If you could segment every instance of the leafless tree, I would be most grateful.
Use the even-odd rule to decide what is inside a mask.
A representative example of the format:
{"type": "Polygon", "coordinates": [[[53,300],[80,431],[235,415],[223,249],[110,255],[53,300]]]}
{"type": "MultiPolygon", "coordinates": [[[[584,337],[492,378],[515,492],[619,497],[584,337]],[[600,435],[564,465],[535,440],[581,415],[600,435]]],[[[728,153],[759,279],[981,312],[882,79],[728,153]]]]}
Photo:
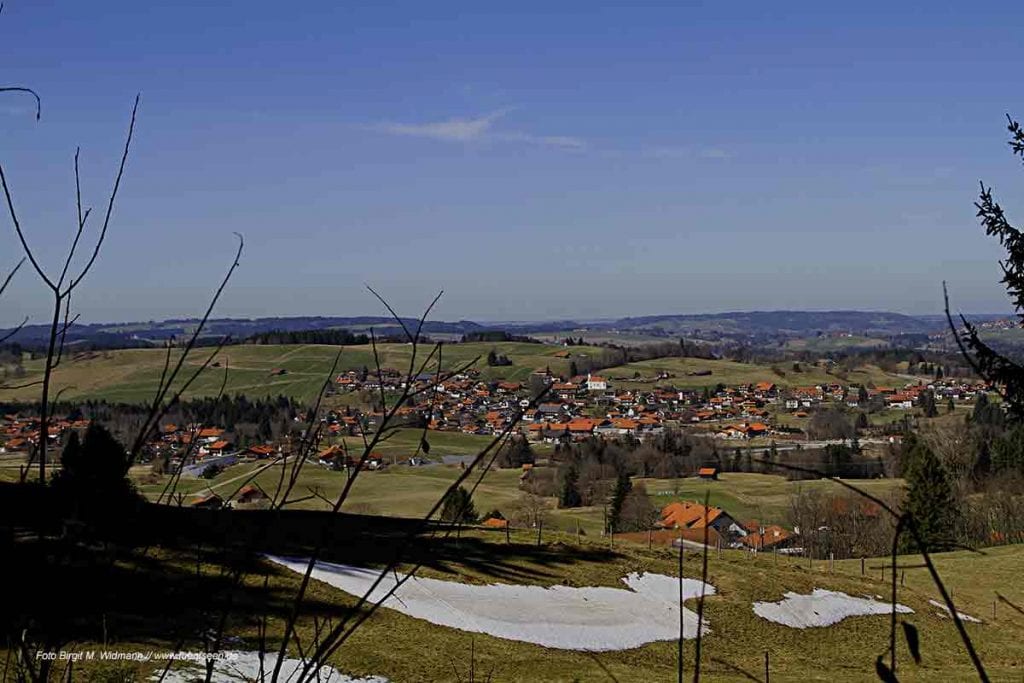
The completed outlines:
{"type": "MultiPolygon", "coordinates": [[[[14,276],[25,262],[25,258],[22,258],[5,278],[0,286],[0,297],[4,293],[14,276]]],[[[0,336],[0,344],[5,342],[19,332],[27,322],[27,316],[20,324],[0,336]]]]}
{"type": "Polygon", "coordinates": [[[523,491],[520,495],[513,512],[512,519],[517,524],[531,528],[535,528],[545,523],[550,508],[548,499],[529,491],[523,491]]]}
{"type": "Polygon", "coordinates": [[[75,192],[77,212],[77,225],[72,242],[59,274],[55,277],[42,266],[29,244],[17,213],[11,191],[1,163],[0,165],[0,183],[14,229],[26,256],[37,274],[52,294],[52,313],[47,348],[41,380],[40,422],[35,457],[39,457],[39,482],[46,483],[46,471],[51,385],[53,373],[59,366],[62,360],[67,331],[76,319],[70,317],[72,295],[95,264],[105,240],[123,175],[133,137],[139,100],[137,95],[132,111],[127,135],[116,177],[107,202],[105,213],[95,244],[85,264],[76,275],[71,273],[71,267],[92,209],[84,208],[82,203],[79,163],[80,150],[76,150],[74,158],[75,192]]]}

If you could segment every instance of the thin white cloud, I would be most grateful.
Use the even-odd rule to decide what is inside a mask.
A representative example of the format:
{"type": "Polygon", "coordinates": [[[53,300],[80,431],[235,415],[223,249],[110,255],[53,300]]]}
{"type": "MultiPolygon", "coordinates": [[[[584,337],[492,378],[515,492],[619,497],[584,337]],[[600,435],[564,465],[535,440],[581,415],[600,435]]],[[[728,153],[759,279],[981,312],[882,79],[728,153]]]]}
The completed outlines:
{"type": "Polygon", "coordinates": [[[453,118],[435,122],[415,123],[383,122],[370,126],[370,129],[393,135],[425,138],[442,141],[459,142],[495,141],[518,142],[566,150],[581,150],[587,147],[585,140],[571,136],[559,136],[537,135],[520,131],[494,131],[496,122],[508,113],[508,108],[473,118],[453,118]]]}
{"type": "Polygon", "coordinates": [[[700,155],[702,158],[709,159],[731,159],[734,155],[729,151],[721,148],[714,147],[701,150],[700,155]]]}
{"type": "Polygon", "coordinates": [[[454,118],[441,121],[415,124],[384,122],[371,127],[377,130],[388,134],[427,138],[436,140],[465,142],[481,139],[486,136],[497,120],[506,114],[508,110],[501,110],[475,118],[454,118]]]}
{"type": "Polygon", "coordinates": [[[497,133],[493,135],[494,139],[509,141],[515,141],[569,150],[582,150],[587,147],[587,143],[581,138],[570,136],[539,136],[521,132],[510,132],[506,133],[497,133]]]}
{"type": "Polygon", "coordinates": [[[727,160],[732,159],[735,155],[729,150],[718,147],[697,148],[689,147],[658,146],[645,149],[644,156],[661,159],[694,159],[727,160]]]}

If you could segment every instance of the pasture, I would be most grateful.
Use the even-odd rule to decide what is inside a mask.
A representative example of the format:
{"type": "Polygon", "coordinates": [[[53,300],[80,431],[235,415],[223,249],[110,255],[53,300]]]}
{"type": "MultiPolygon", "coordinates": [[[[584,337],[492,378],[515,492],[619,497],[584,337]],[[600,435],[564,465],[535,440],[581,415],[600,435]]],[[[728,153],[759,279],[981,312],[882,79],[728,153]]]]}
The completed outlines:
{"type": "Polygon", "coordinates": [[[799,365],[801,371],[794,371],[792,361],[767,365],[721,360],[673,357],[641,361],[603,370],[602,375],[615,382],[616,386],[643,388],[653,386],[652,379],[660,373],[669,373],[672,377],[657,383],[670,384],[680,388],[694,388],[713,387],[719,384],[730,386],[771,382],[783,387],[806,386],[825,383],[903,386],[908,380],[886,372],[875,366],[863,366],[840,376],[838,371],[829,372],[825,368],[805,363],[799,365]]]}
{"type": "MultiPolygon", "coordinates": [[[[326,381],[336,358],[338,372],[366,368],[373,372],[376,366],[372,346],[366,345],[341,347],[322,345],[232,345],[224,348],[216,357],[215,364],[204,371],[185,394],[185,398],[217,395],[226,378],[225,393],[257,397],[287,395],[301,401],[311,401],[326,381]]],[[[126,350],[74,353],[69,351],[54,374],[53,389],[68,400],[104,399],[110,402],[141,403],[152,399],[164,366],[166,351],[159,349],[132,349],[126,350]]],[[[442,354],[442,368],[447,371],[472,362],[483,378],[525,381],[533,371],[550,367],[552,371],[567,374],[573,361],[586,359],[602,351],[594,347],[573,347],[571,357],[558,357],[561,346],[517,342],[444,344],[442,354]],[[491,350],[509,358],[513,365],[488,367],[486,357],[491,350]]],[[[407,372],[413,352],[411,344],[387,343],[377,345],[380,366],[407,372]]],[[[178,386],[203,363],[213,349],[201,348],[194,351],[184,365],[178,386]]],[[[38,400],[39,388],[35,386],[12,390],[0,390],[0,400],[38,400]]],[[[40,378],[43,360],[39,359],[25,362],[26,376],[18,382],[25,385],[40,378]]],[[[416,370],[432,351],[428,344],[419,349],[416,370]]],[[[426,372],[437,372],[437,359],[436,355],[425,367],[426,372]]],[[[172,362],[176,361],[178,352],[173,352],[172,362]]]]}

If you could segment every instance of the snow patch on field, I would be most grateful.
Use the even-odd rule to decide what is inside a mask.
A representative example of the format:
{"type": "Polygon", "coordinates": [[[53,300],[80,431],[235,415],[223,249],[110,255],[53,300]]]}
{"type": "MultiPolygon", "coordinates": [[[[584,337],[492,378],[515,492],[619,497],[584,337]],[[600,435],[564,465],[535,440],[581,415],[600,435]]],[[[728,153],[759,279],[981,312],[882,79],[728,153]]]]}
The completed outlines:
{"type": "MultiPolygon", "coordinates": [[[[802,595],[792,592],[784,593],[784,599],[778,602],[754,602],[753,609],[756,614],[770,621],[795,628],[809,628],[830,626],[852,616],[883,614],[889,614],[892,608],[890,603],[868,598],[859,598],[850,596],[844,593],[815,588],[809,595],[802,595]]],[[[895,610],[899,613],[913,613],[912,609],[898,603],[895,610]]]]}
{"type": "MultiPolygon", "coordinates": [[[[929,599],[929,604],[942,610],[939,616],[950,617],[951,612],[945,603],[935,600],[929,599]]],[[[983,622],[979,619],[961,612],[957,611],[957,614],[962,621],[973,623],[981,623],[983,622]]]]}
{"type": "MultiPolygon", "coordinates": [[[[211,680],[215,683],[268,683],[271,679],[277,659],[276,653],[265,653],[263,675],[260,675],[259,653],[255,651],[224,651],[217,654],[214,664],[214,672],[211,680]]],[[[185,667],[170,670],[162,680],[166,683],[190,683],[197,680],[205,680],[205,663],[194,662],[185,667]]],[[[387,678],[376,676],[363,678],[350,677],[327,665],[320,669],[318,679],[319,683],[389,683],[387,678]]],[[[279,680],[284,681],[297,680],[303,664],[302,660],[287,658],[283,662],[279,680]]],[[[159,680],[162,670],[152,675],[151,680],[159,680]]]]}
{"type": "MultiPolygon", "coordinates": [[[[403,584],[382,605],[407,615],[440,625],[560,649],[594,651],[624,650],[656,641],[673,640],[678,637],[680,612],[678,579],[666,575],[632,573],[622,579],[628,589],[601,587],[538,586],[499,584],[478,585],[414,577],[403,584]]],[[[355,596],[365,595],[381,571],[317,561],[311,577],[355,596]]],[[[308,559],[267,556],[270,560],[298,573],[305,573],[308,559]]],[[[682,607],[685,639],[696,638],[698,614],[682,607]]],[[[381,600],[396,583],[396,574],[388,573],[370,596],[372,603],[381,600]]],[[[683,600],[698,598],[701,594],[702,581],[683,579],[683,600]]],[[[704,595],[714,595],[715,587],[704,583],[704,595]]],[[[709,631],[705,619],[702,632],[709,631]]],[[[398,573],[397,581],[405,577],[398,573]]]]}

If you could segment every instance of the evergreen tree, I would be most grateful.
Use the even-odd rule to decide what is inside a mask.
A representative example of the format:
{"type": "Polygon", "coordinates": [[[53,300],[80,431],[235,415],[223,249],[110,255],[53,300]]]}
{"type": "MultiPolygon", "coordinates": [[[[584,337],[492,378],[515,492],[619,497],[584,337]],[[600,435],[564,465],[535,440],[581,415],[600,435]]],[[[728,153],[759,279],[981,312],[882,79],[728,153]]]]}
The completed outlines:
{"type": "Polygon", "coordinates": [[[535,456],[529,443],[524,437],[518,436],[511,438],[501,449],[497,457],[497,465],[502,468],[520,468],[525,464],[533,464],[535,460],[535,456]]]}
{"type": "Polygon", "coordinates": [[[446,495],[441,512],[440,519],[445,522],[454,523],[474,523],[477,519],[477,514],[469,492],[465,487],[461,486],[446,495]]]}
{"type": "Polygon", "coordinates": [[[570,463],[563,472],[561,485],[559,491],[559,499],[558,503],[560,508],[570,508],[579,507],[582,503],[582,497],[578,489],[578,484],[579,474],[575,463],[570,463]]]}
{"type": "Polygon", "coordinates": [[[992,462],[990,448],[988,442],[982,438],[979,443],[974,465],[972,471],[972,475],[976,481],[982,480],[990,475],[992,470],[992,462]]]}
{"type": "Polygon", "coordinates": [[[996,472],[1014,472],[1024,474],[1024,425],[1018,425],[996,440],[991,451],[991,469],[996,472]]]}
{"type": "Polygon", "coordinates": [[[117,514],[135,501],[134,487],[127,477],[129,458],[125,449],[99,422],[93,422],[86,431],[84,439],[79,439],[77,433],[72,433],[62,453],[60,470],[53,477],[53,487],[61,492],[61,503],[85,516],[96,517],[117,514]]]}
{"type": "Polygon", "coordinates": [[[619,528],[619,524],[623,505],[632,487],[632,483],[629,474],[623,470],[620,470],[617,477],[611,501],[608,521],[610,531],[614,534],[619,528]]]}
{"type": "Polygon", "coordinates": [[[931,390],[927,390],[922,392],[920,397],[922,409],[926,418],[932,418],[938,416],[938,410],[936,404],[934,392],[931,390]]]}
{"type": "MultiPolygon", "coordinates": [[[[903,468],[908,490],[903,512],[909,513],[915,522],[922,541],[929,551],[945,550],[954,546],[957,540],[960,520],[960,512],[953,485],[947,472],[938,458],[923,442],[911,436],[906,445],[903,468]]],[[[915,550],[915,544],[910,534],[903,534],[902,541],[905,550],[915,550]]]]}
{"type": "Polygon", "coordinates": [[[972,414],[972,423],[977,425],[997,428],[1002,427],[1005,423],[1005,415],[999,405],[994,404],[989,401],[988,395],[984,392],[979,392],[972,414]]]}

